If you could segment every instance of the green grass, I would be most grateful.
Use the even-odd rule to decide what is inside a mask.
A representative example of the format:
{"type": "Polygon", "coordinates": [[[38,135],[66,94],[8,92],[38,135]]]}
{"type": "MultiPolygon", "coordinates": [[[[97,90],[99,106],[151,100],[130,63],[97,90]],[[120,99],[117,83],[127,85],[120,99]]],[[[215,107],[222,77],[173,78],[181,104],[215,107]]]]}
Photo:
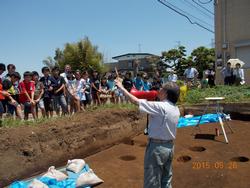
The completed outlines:
{"type": "Polygon", "coordinates": [[[185,104],[191,104],[204,103],[204,98],[207,97],[225,97],[225,102],[250,102],[250,86],[225,86],[219,85],[213,88],[193,89],[188,91],[184,105],[185,104]]]}
{"type": "Polygon", "coordinates": [[[63,117],[54,117],[49,119],[47,118],[39,118],[35,120],[31,119],[32,120],[21,120],[10,118],[4,118],[2,121],[2,123],[0,127],[4,127],[8,128],[13,127],[17,127],[25,125],[26,126],[36,126],[40,124],[49,123],[47,122],[55,121],[55,120],[63,117]]]}
{"type": "MultiPolygon", "coordinates": [[[[28,126],[36,126],[58,120],[58,119],[62,120],[60,119],[64,118],[66,122],[67,120],[70,121],[71,116],[60,117],[56,117],[56,116],[52,118],[39,118],[35,120],[26,120],[28,121],[14,119],[12,118],[4,118],[0,127],[4,127],[8,128],[11,127],[28,126]]],[[[107,104],[96,107],[92,106],[86,110],[92,112],[97,110],[114,109],[120,109],[135,110],[136,108],[136,106],[130,103],[128,105],[127,103],[121,104],[115,104],[109,103],[111,104],[107,104]]]]}

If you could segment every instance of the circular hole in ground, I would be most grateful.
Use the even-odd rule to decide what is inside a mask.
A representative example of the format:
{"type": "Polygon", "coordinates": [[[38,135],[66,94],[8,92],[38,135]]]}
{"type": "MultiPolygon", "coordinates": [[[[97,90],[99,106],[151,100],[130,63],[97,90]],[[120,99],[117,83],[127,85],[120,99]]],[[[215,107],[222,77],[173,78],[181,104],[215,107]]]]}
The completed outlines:
{"type": "Polygon", "coordinates": [[[195,146],[188,148],[192,151],[198,152],[202,152],[206,150],[206,148],[201,146],[195,146]]]}
{"type": "Polygon", "coordinates": [[[136,159],[136,157],[132,155],[126,155],[119,157],[121,160],[127,161],[131,161],[136,159]]]}
{"type": "Polygon", "coordinates": [[[240,162],[245,162],[249,161],[249,158],[242,156],[238,156],[240,157],[235,157],[231,159],[231,161],[240,162]]]}
{"type": "Polygon", "coordinates": [[[181,156],[177,158],[177,161],[180,162],[185,162],[183,163],[190,161],[191,159],[191,157],[186,155],[182,156],[181,156]]]}
{"type": "Polygon", "coordinates": [[[123,138],[123,144],[130,145],[134,145],[134,140],[133,140],[129,138],[125,138],[124,140],[123,138]]]}

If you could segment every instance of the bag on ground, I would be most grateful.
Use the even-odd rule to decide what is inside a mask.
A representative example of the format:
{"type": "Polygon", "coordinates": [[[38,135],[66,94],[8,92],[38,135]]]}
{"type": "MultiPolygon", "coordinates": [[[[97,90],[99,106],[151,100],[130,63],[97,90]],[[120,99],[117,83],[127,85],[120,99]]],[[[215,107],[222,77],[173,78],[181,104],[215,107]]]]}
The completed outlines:
{"type": "Polygon", "coordinates": [[[58,181],[61,181],[67,179],[68,177],[67,175],[57,170],[56,170],[54,166],[52,166],[48,169],[47,173],[46,173],[41,177],[46,177],[50,178],[55,179],[58,181]]]}
{"type": "Polygon", "coordinates": [[[49,188],[47,185],[36,179],[34,179],[28,186],[27,188],[49,188]]]}
{"type": "Polygon", "coordinates": [[[92,170],[91,168],[88,172],[85,172],[81,174],[78,178],[76,182],[76,187],[87,186],[92,186],[97,185],[104,182],[104,181],[97,176],[92,170]]]}
{"type": "Polygon", "coordinates": [[[67,166],[67,170],[71,171],[75,173],[79,173],[83,168],[85,165],[85,161],[82,159],[74,159],[72,160],[68,160],[67,166]]]}

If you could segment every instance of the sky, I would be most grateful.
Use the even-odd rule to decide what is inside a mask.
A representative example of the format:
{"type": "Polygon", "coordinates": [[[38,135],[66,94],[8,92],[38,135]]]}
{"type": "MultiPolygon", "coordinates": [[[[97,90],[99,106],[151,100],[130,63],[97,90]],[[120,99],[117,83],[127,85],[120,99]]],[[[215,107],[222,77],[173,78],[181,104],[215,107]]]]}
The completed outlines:
{"type": "MultiPolygon", "coordinates": [[[[210,47],[214,38],[214,34],[195,25],[190,24],[187,19],[181,16],[163,5],[156,0],[0,0],[0,62],[7,65],[11,63],[16,65],[18,71],[22,73],[27,70],[31,71],[35,70],[40,72],[40,70],[43,65],[42,60],[49,56],[54,57],[55,48],[63,48],[66,42],[76,42],[86,36],[90,39],[93,44],[98,46],[99,51],[104,54],[104,61],[109,62],[113,61],[112,57],[127,53],[131,53],[144,52],[159,55],[164,51],[175,48],[180,44],[186,46],[188,55],[195,48],[202,46],[210,47]]],[[[166,0],[171,4],[189,14],[193,15],[192,20],[201,23],[213,31],[213,16],[209,12],[195,4],[192,0],[166,0]]],[[[213,3],[207,4],[200,4],[205,8],[213,12],[213,3]]],[[[209,1],[208,0],[199,0],[203,2],[209,1]]],[[[196,2],[200,1],[194,0],[196,2]]]]}

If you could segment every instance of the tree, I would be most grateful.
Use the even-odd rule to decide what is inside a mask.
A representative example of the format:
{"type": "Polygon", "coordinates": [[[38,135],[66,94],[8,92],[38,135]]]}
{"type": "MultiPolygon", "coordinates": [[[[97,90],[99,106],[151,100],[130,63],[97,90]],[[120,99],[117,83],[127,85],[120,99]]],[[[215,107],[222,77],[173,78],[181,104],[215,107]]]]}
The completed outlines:
{"type": "Polygon", "coordinates": [[[199,73],[199,77],[202,77],[203,75],[203,71],[207,69],[210,64],[213,64],[214,66],[215,60],[215,49],[213,48],[207,48],[203,46],[202,46],[193,50],[190,57],[193,61],[193,62],[197,69],[199,73]]]}
{"type": "Polygon", "coordinates": [[[78,70],[76,69],[83,70],[88,70],[90,71],[95,69],[96,70],[102,73],[105,69],[103,63],[103,54],[98,51],[98,47],[92,44],[88,37],[85,37],[85,38],[75,43],[66,43],[64,49],[57,48],[55,51],[55,55],[54,59],[61,69],[63,70],[65,65],[68,64],[71,66],[73,71],[78,70]]]}
{"type": "Polygon", "coordinates": [[[183,64],[186,64],[187,60],[186,59],[186,50],[184,46],[180,46],[176,49],[171,49],[167,51],[163,51],[162,54],[161,59],[157,64],[157,69],[163,73],[167,71],[166,70],[167,68],[174,69],[177,73],[178,75],[182,75],[183,73],[183,64]]]}
{"type": "Polygon", "coordinates": [[[51,69],[56,65],[57,65],[57,62],[53,60],[53,58],[49,56],[47,58],[43,60],[43,64],[51,69]]]}

